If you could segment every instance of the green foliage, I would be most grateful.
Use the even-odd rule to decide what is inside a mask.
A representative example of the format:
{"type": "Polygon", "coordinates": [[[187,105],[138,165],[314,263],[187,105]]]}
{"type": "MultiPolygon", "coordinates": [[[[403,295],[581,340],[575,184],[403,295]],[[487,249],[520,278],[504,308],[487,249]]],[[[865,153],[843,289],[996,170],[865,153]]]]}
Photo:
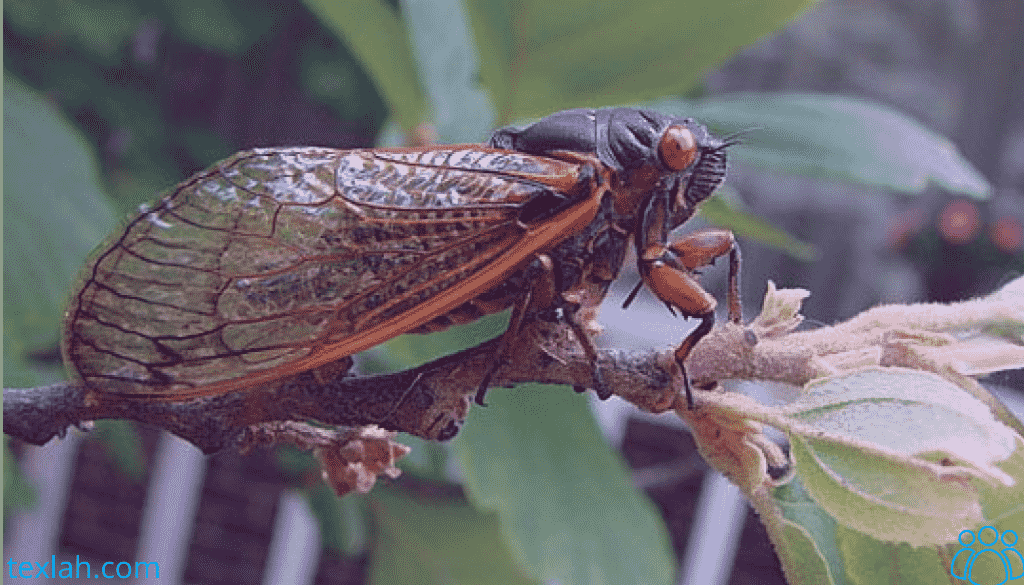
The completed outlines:
{"type": "Polygon", "coordinates": [[[403,128],[408,130],[425,121],[427,106],[412,56],[412,51],[404,23],[399,19],[398,14],[381,0],[367,0],[360,2],[334,2],[326,0],[306,0],[306,5],[345,41],[370,74],[393,114],[403,128]]]}
{"type": "Polygon", "coordinates": [[[25,478],[18,467],[13,454],[10,449],[8,436],[4,435],[3,482],[3,510],[6,529],[6,521],[16,510],[28,509],[34,506],[37,500],[37,496],[34,488],[25,478]]]}
{"type": "MultiPolygon", "coordinates": [[[[5,385],[39,385],[57,375],[32,366],[27,355],[56,345],[63,300],[89,249],[114,227],[114,206],[124,212],[239,147],[211,129],[201,107],[188,108],[184,120],[169,115],[162,98],[163,81],[137,53],[138,33],[152,19],[169,27],[175,47],[206,50],[237,63],[255,80],[268,57],[277,23],[304,13],[303,6],[241,1],[140,3],[126,0],[75,2],[15,0],[4,5],[13,49],[5,50],[5,178],[7,222],[4,235],[5,385]],[[66,115],[6,70],[58,101],[66,115]],[[103,179],[97,172],[97,144],[104,144],[103,179]]],[[[433,116],[443,142],[483,140],[494,125],[523,121],[568,107],[622,105],[697,91],[706,74],[736,50],[776,30],[810,2],[802,0],[769,3],[636,0],[617,4],[578,2],[495,2],[444,0],[404,3],[398,12],[382,2],[344,3],[309,0],[305,4],[327,26],[311,30],[296,52],[294,74],[307,94],[370,131],[380,127],[381,99],[406,131],[433,116]]],[[[478,583],[489,574],[498,582],[671,583],[673,565],[664,530],[649,502],[632,487],[620,459],[601,439],[583,399],[564,390],[527,387],[490,393],[491,409],[475,410],[453,447],[466,478],[468,501],[418,498],[398,489],[380,488],[368,499],[376,531],[371,581],[395,583],[398,576],[478,583]]],[[[930,183],[980,197],[989,186],[944,140],[903,115],[865,102],[813,95],[741,95],[695,101],[672,98],[652,104],[660,110],[698,117],[721,133],[752,129],[734,158],[780,170],[917,193],[930,183]]],[[[787,517],[788,547],[779,553],[796,561],[812,582],[849,571],[881,576],[867,561],[878,551],[844,530],[807,495],[818,485],[793,482],[772,494],[787,517]]],[[[408,336],[391,341],[372,358],[394,367],[416,364],[496,335],[507,318],[501,315],[430,339],[408,336]]],[[[339,503],[320,486],[309,490],[327,545],[354,553],[366,541],[364,499],[349,496],[339,503]]],[[[811,250],[723,199],[709,202],[703,212],[714,221],[807,258],[811,250]]],[[[444,475],[446,448],[433,445],[410,456],[405,471],[435,480],[444,475]]],[[[10,458],[5,454],[5,512],[10,494],[25,502],[27,491],[7,472],[10,458]]],[[[892,564],[918,562],[905,545],[884,545],[892,564]]],[[[310,482],[309,462],[293,461],[300,483],[310,482]]]]}
{"type": "Polygon", "coordinates": [[[725,185],[699,207],[700,215],[714,225],[731,230],[738,236],[750,238],[767,246],[782,250],[796,258],[803,260],[812,260],[818,255],[813,246],[797,239],[759,217],[744,210],[742,204],[732,188],[725,185]]]}
{"type": "Polygon", "coordinates": [[[59,380],[59,370],[43,370],[30,359],[30,353],[56,348],[66,297],[89,252],[116,224],[103,192],[93,149],[53,105],[5,71],[4,78],[5,121],[4,126],[4,184],[6,221],[4,228],[4,386],[31,386],[59,380]]]}
{"type": "Polygon", "coordinates": [[[142,449],[141,439],[132,422],[123,420],[103,420],[94,422],[94,428],[88,436],[92,439],[100,442],[106,447],[106,451],[120,472],[133,480],[141,481],[145,473],[144,455],[142,449]]]}
{"type": "MultiPolygon", "coordinates": [[[[943,461],[965,467],[995,484],[1015,485],[1014,478],[999,469],[1005,465],[1021,467],[1024,447],[1012,429],[994,418],[987,406],[956,385],[931,373],[889,368],[863,370],[809,384],[804,394],[785,409],[798,428],[791,433],[793,455],[807,490],[839,522],[876,538],[910,543],[915,546],[943,544],[952,541],[963,527],[986,520],[977,505],[977,494],[955,481],[935,482],[935,471],[928,463],[943,461]],[[899,421],[898,425],[877,425],[878,420],[899,421]],[[890,488],[895,478],[900,487],[897,491],[890,488]]],[[[997,517],[1009,513],[1024,514],[1024,497],[1017,506],[995,511],[997,517]]],[[[1024,477],[1015,479],[1018,486],[1024,485],[1024,477]]]]}
{"type": "Polygon", "coordinates": [[[496,511],[505,541],[528,573],[543,582],[576,583],[671,583],[675,564],[664,525],[651,502],[637,491],[621,458],[604,440],[585,401],[564,387],[529,384],[511,390],[495,389],[488,394],[490,408],[473,410],[459,436],[454,441],[454,449],[466,474],[466,487],[471,500],[478,509],[496,511]]]}
{"type": "MultiPolygon", "coordinates": [[[[698,413],[686,413],[705,459],[740,486],[755,508],[781,558],[790,584],[885,582],[905,584],[938,582],[949,573],[950,562],[961,548],[961,531],[990,527],[989,532],[1024,531],[1024,426],[977,383],[975,375],[1020,368],[1024,363],[1021,328],[1024,323],[1024,278],[1017,278],[995,294],[954,304],[891,305],[873,308],[841,324],[788,334],[800,323],[799,306],[808,291],[768,289],[761,313],[748,324],[760,348],[752,361],[774,364],[753,377],[797,384],[801,390],[785,404],[766,405],[737,392],[708,395],[698,413]],[[788,476],[774,481],[764,472],[769,460],[779,461],[778,447],[761,434],[764,424],[787,434],[792,462],[788,476]],[[794,378],[785,372],[799,369],[774,354],[800,355],[818,373],[794,378]]],[[[1002,565],[975,566],[976,582],[998,582],[1002,565]]]]}
{"type": "Polygon", "coordinates": [[[369,581],[376,584],[429,585],[440,583],[485,585],[492,584],[526,585],[540,582],[526,576],[508,552],[495,514],[479,511],[462,499],[421,496],[396,490],[378,490],[370,497],[376,528],[376,548],[371,563],[369,581]]]}
{"type": "Polygon", "coordinates": [[[120,213],[128,213],[192,173],[245,147],[252,147],[251,137],[273,132],[290,100],[305,98],[327,104],[355,129],[374,133],[382,123],[383,104],[366,73],[338,38],[297,2],[291,5],[271,0],[163,1],[119,0],[43,1],[17,0],[5,3],[5,69],[54,99],[93,144],[101,148],[104,183],[120,213]],[[248,90],[265,99],[282,99],[282,103],[265,103],[243,97],[248,90]],[[301,40],[287,38],[286,32],[301,33],[301,40]],[[249,129],[255,121],[270,127],[249,129]]]}
{"type": "Polygon", "coordinates": [[[78,51],[94,59],[109,63],[115,62],[122,46],[129,41],[143,17],[140,9],[130,3],[113,1],[73,2],[15,0],[4,3],[4,21],[20,33],[36,38],[63,38],[78,51]]]}
{"type": "MultiPolygon", "coordinates": [[[[790,434],[798,477],[776,490],[772,497],[784,515],[787,535],[779,540],[788,549],[800,552],[806,539],[829,564],[831,580],[796,580],[792,583],[893,582],[905,584],[938,582],[949,575],[949,556],[959,549],[958,536],[961,530],[992,526],[999,532],[1024,529],[1024,444],[1011,428],[994,419],[987,406],[953,384],[931,373],[890,369],[865,370],[809,385],[807,394],[787,408],[795,420],[807,426],[790,434]],[[931,464],[941,460],[948,470],[945,481],[938,478],[931,464]],[[815,530],[825,524],[830,530],[815,530]]],[[[978,565],[976,583],[996,583],[1003,577],[993,567],[978,565]]],[[[807,555],[796,563],[811,562],[807,555]]]]}
{"type": "Polygon", "coordinates": [[[778,172],[790,173],[879,187],[909,194],[921,194],[932,182],[952,192],[983,198],[991,193],[988,182],[957,150],[949,140],[925,128],[915,120],[884,105],[850,97],[815,94],[749,94],[728,95],[699,101],[661,100],[650,105],[668,113],[695,117],[724,133],[743,132],[743,146],[733,149],[732,158],[778,172]]]}
{"type": "Polygon", "coordinates": [[[369,530],[368,521],[368,507],[366,497],[357,495],[339,498],[330,487],[321,482],[306,489],[311,509],[320,524],[320,531],[325,546],[348,555],[356,555],[364,551],[367,546],[369,530]]]}
{"type": "Polygon", "coordinates": [[[710,3],[697,0],[639,0],[615,3],[596,3],[579,0],[556,2],[535,0],[512,3],[480,1],[466,2],[472,19],[477,51],[481,58],[481,83],[489,90],[500,124],[538,116],[569,107],[616,105],[685,92],[703,81],[705,74],[742,47],[779,28],[810,3],[806,0],[753,3],[736,0],[710,3]]]}

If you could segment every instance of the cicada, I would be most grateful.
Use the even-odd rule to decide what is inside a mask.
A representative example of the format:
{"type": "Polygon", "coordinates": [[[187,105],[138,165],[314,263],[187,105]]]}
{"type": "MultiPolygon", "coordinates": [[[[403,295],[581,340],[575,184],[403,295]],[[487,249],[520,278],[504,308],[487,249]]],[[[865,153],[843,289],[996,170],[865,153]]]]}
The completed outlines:
{"type": "MultiPolygon", "coordinates": [[[[731,233],[715,231],[669,243],[668,233],[688,219],[725,178],[727,140],[717,138],[696,121],[638,108],[573,109],[553,114],[527,127],[497,129],[488,144],[344,150],[317,147],[263,148],[238,153],[183,182],[101,245],[79,280],[66,315],[63,349],[68,367],[92,390],[121,396],[174,401],[242,391],[331,364],[402,334],[433,332],[512,307],[511,325],[502,340],[514,339],[525,315],[547,312],[568,322],[593,365],[596,309],[622,267],[630,243],[635,246],[643,282],[673,310],[703,319],[676,352],[681,367],[692,346],[712,328],[715,302],[694,280],[694,270],[729,252],[739,262],[731,233]]],[[[482,403],[489,375],[482,380],[476,400],[482,403]]],[[[594,388],[607,397],[595,367],[594,388]]]]}

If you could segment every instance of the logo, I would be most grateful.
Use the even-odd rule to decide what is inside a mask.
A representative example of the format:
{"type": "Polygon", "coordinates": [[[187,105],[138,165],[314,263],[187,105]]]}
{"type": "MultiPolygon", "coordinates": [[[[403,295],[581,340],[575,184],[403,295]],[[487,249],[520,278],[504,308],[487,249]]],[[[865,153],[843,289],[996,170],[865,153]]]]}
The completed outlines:
{"type": "Polygon", "coordinates": [[[950,567],[951,575],[972,585],[1005,585],[1018,580],[1024,585],[1024,556],[1015,548],[1018,540],[1016,532],[1008,529],[1001,534],[992,526],[986,526],[979,529],[977,535],[971,530],[964,530],[960,532],[958,539],[962,547],[952,559],[950,567]],[[957,564],[965,554],[967,558],[962,570],[957,570],[957,564]],[[998,579],[1001,574],[1003,579],[995,583],[990,580],[993,572],[998,579]],[[978,551],[970,548],[976,541],[982,546],[978,551]]]}

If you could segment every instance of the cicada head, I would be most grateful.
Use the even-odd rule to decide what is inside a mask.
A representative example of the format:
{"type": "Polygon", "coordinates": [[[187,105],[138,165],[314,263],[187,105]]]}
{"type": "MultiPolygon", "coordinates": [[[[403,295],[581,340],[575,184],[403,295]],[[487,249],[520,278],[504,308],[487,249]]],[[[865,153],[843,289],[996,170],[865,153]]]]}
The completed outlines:
{"type": "Polygon", "coordinates": [[[695,144],[695,151],[692,155],[693,163],[686,168],[685,174],[681,177],[683,188],[677,191],[676,207],[692,209],[711,195],[724,181],[727,169],[726,149],[734,143],[714,137],[704,126],[690,119],[684,119],[681,126],[670,126],[662,136],[662,143],[680,141],[672,133],[679,133],[695,144]]]}
{"type": "Polygon", "coordinates": [[[723,181],[726,173],[726,148],[736,142],[716,138],[705,126],[691,118],[682,118],[650,110],[627,108],[604,108],[600,109],[575,109],[554,113],[529,126],[521,128],[510,127],[497,130],[491,137],[490,146],[532,154],[558,156],[558,151],[571,151],[596,155],[600,162],[614,171],[619,178],[616,212],[626,215],[642,212],[655,193],[667,194],[665,220],[674,228],[690,217],[699,203],[708,198],[723,181]]]}
{"type": "Polygon", "coordinates": [[[726,172],[726,148],[734,143],[716,137],[703,125],[691,118],[682,118],[652,111],[623,108],[596,110],[597,138],[597,153],[601,161],[621,172],[647,167],[657,168],[661,178],[661,186],[676,193],[676,201],[671,202],[676,211],[691,210],[708,197],[723,182],[726,172]]]}

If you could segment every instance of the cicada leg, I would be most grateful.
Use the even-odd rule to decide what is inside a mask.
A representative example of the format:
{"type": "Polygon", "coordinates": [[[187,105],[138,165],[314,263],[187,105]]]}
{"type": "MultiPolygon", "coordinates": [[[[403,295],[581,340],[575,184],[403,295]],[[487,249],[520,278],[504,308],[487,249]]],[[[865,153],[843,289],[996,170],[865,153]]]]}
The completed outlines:
{"type": "MultiPolygon", "coordinates": [[[[585,354],[591,367],[591,372],[593,388],[597,395],[602,400],[606,400],[611,397],[613,393],[611,389],[606,387],[601,376],[597,364],[597,350],[590,336],[574,316],[570,315],[566,319],[567,324],[569,325],[585,354]]],[[[574,386],[574,390],[579,393],[585,392],[586,388],[579,386],[574,386]]]]}
{"type": "MultiPolygon", "coordinates": [[[[527,316],[532,312],[550,308],[555,306],[557,294],[554,261],[545,254],[537,255],[537,265],[540,269],[538,277],[534,279],[530,288],[514,305],[508,328],[500,338],[488,370],[477,389],[475,402],[482,406],[486,406],[484,399],[492,377],[506,361],[506,357],[515,346],[527,316]]],[[[573,315],[564,315],[565,320],[579,342],[591,366],[594,388],[600,398],[607,399],[612,395],[611,391],[605,388],[597,367],[597,351],[589,336],[573,315]]]]}
{"type": "Polygon", "coordinates": [[[533,297],[533,290],[531,289],[519,300],[514,304],[508,328],[499,338],[499,342],[492,356],[490,365],[479,385],[474,400],[479,406],[487,406],[484,400],[492,378],[499,368],[505,363],[508,352],[514,345],[514,340],[518,337],[533,297]]]}
{"type": "Polygon", "coordinates": [[[715,322],[716,299],[702,288],[695,277],[697,269],[713,264],[716,259],[728,253],[730,258],[728,300],[730,321],[739,324],[742,318],[742,309],[739,296],[739,273],[740,255],[733,233],[725,230],[707,230],[692,234],[680,240],[667,244],[650,244],[643,253],[640,261],[642,280],[651,290],[674,313],[678,310],[683,316],[701,318],[701,323],[683,341],[675,352],[675,359],[681,369],[688,407],[693,409],[693,397],[684,362],[696,344],[709,333],[715,322]]]}
{"type": "Polygon", "coordinates": [[[491,363],[477,390],[475,401],[479,406],[486,406],[484,399],[492,377],[505,362],[509,352],[519,335],[529,309],[535,305],[545,306],[552,302],[555,285],[553,262],[547,255],[539,255],[536,260],[541,268],[539,277],[520,299],[514,304],[508,328],[500,338],[492,358],[491,363]]]}

